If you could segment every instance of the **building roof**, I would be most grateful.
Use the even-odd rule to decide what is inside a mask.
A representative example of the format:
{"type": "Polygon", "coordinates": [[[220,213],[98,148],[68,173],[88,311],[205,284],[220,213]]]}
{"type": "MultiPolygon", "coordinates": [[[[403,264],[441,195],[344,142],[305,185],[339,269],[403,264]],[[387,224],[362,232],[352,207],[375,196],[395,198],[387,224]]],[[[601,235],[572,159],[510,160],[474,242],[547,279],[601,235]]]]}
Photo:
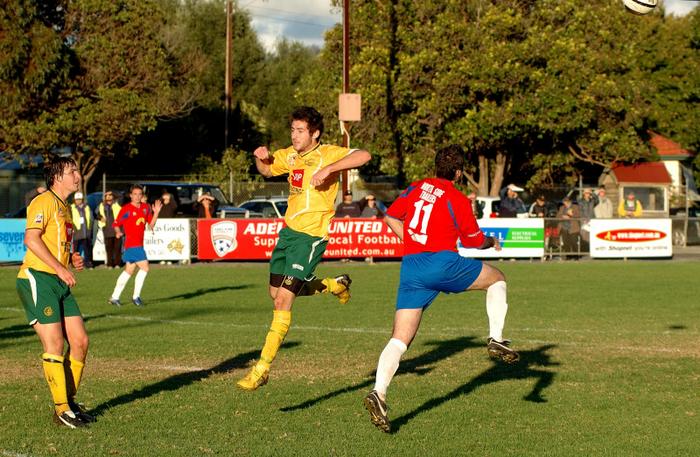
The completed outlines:
{"type": "Polygon", "coordinates": [[[644,162],[631,165],[616,164],[612,166],[612,171],[618,183],[648,183],[671,184],[672,180],[665,166],[660,162],[644,162]]]}
{"type": "Polygon", "coordinates": [[[655,148],[662,160],[682,160],[695,156],[692,152],[682,148],[681,145],[675,142],[670,139],[652,131],[649,131],[650,135],[650,143],[653,148],[655,148]]]}

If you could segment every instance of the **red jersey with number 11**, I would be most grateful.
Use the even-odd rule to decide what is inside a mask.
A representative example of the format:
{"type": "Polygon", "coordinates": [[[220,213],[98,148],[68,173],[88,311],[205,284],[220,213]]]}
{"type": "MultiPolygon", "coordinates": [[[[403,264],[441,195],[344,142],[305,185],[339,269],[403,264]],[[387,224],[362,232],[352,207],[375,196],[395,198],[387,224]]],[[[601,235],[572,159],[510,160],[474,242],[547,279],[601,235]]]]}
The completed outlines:
{"type": "Polygon", "coordinates": [[[471,202],[466,196],[456,189],[451,181],[439,178],[429,178],[412,183],[387,210],[387,216],[403,221],[404,255],[426,252],[457,251],[457,238],[466,248],[477,248],[483,245],[485,237],[478,225],[472,211],[471,202]]]}

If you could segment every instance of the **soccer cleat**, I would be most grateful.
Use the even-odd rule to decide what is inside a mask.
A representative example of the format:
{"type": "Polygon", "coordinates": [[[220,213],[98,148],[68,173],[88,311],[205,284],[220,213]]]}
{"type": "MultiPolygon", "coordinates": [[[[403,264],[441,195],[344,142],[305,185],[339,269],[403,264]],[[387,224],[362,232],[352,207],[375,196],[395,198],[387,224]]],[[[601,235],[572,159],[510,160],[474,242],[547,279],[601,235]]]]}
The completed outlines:
{"type": "Polygon", "coordinates": [[[389,433],[391,429],[389,420],[387,416],[387,408],[386,404],[379,396],[376,390],[372,390],[363,400],[365,407],[369,412],[371,421],[377,428],[384,432],[389,433]]]}
{"type": "Polygon", "coordinates": [[[83,422],[87,423],[91,423],[96,422],[96,418],[87,412],[84,404],[76,402],[72,400],[68,401],[69,406],[76,416],[83,422]]]}
{"type": "Polygon", "coordinates": [[[237,382],[237,387],[243,390],[249,391],[253,391],[266,384],[267,384],[269,376],[269,371],[255,365],[245,377],[237,382]]]}
{"type": "Polygon", "coordinates": [[[350,300],[351,296],[350,290],[350,286],[352,281],[348,274],[344,274],[334,278],[338,286],[338,289],[331,292],[339,299],[340,304],[346,304],[350,300]]]}
{"type": "Polygon", "coordinates": [[[122,305],[119,299],[110,298],[108,301],[108,303],[112,305],[117,307],[121,307],[122,305]]]}
{"type": "Polygon", "coordinates": [[[489,356],[493,359],[501,361],[510,364],[518,362],[520,358],[518,353],[510,348],[510,341],[508,340],[498,341],[493,338],[489,337],[487,341],[487,349],[489,356]]]}
{"type": "Polygon", "coordinates": [[[133,304],[138,307],[143,307],[144,305],[140,297],[136,297],[132,299],[133,304]]]}
{"type": "Polygon", "coordinates": [[[53,414],[53,420],[57,425],[66,426],[72,429],[80,428],[88,426],[86,422],[82,421],[76,414],[69,410],[64,412],[59,415],[55,412],[53,414]]]}

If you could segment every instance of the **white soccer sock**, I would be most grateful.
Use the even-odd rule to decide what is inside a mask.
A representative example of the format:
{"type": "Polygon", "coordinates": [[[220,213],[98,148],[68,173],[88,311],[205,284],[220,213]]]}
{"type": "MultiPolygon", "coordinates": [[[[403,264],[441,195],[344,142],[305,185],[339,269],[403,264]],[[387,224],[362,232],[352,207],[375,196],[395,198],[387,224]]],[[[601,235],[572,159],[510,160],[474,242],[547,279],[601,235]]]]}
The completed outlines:
{"type": "Polygon", "coordinates": [[[489,336],[498,341],[503,341],[503,336],[502,334],[505,322],[508,306],[506,299],[507,295],[507,287],[505,281],[498,281],[487,288],[486,303],[487,313],[489,320],[489,325],[490,329],[489,336]]]}
{"type": "Polygon", "coordinates": [[[133,298],[137,298],[140,297],[141,292],[145,279],[147,275],[147,271],[139,270],[136,275],[133,296],[133,298]]]}
{"type": "Polygon", "coordinates": [[[116,283],[115,288],[112,294],[112,299],[118,300],[122,292],[125,287],[131,276],[125,271],[123,271],[118,278],[116,283]]]}
{"type": "Polygon", "coordinates": [[[398,368],[401,357],[407,350],[407,346],[400,339],[392,338],[386,346],[380,356],[376,372],[376,379],[374,388],[381,397],[385,398],[388,387],[392,379],[398,368]]]}

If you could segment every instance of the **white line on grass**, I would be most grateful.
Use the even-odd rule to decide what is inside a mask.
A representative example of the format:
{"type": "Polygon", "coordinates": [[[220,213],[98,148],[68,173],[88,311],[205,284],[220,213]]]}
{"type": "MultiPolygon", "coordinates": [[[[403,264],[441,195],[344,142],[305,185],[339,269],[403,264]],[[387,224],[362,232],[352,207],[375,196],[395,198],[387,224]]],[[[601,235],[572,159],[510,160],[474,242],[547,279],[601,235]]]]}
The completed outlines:
{"type": "Polygon", "coordinates": [[[0,449],[0,455],[7,457],[31,457],[31,455],[3,449],[0,449]]]}

